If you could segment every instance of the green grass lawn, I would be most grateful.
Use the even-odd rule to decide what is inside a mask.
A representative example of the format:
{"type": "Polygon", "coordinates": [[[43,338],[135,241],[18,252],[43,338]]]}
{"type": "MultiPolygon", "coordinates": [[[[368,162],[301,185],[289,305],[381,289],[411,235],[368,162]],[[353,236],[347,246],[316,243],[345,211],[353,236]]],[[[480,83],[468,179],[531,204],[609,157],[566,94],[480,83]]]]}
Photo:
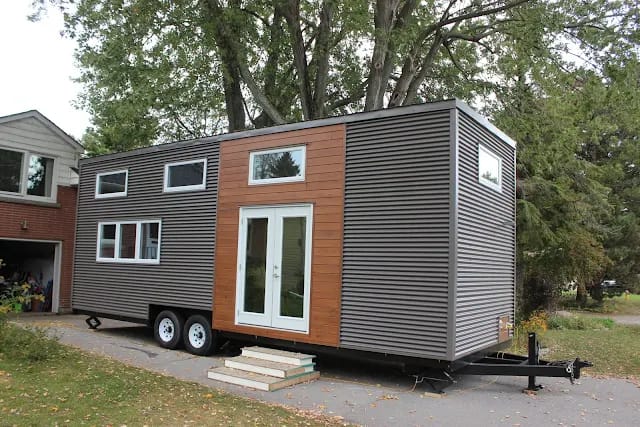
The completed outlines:
{"type": "Polygon", "coordinates": [[[592,362],[594,366],[583,371],[588,375],[600,375],[640,379],[640,326],[630,326],[617,324],[611,318],[588,315],[574,315],[569,317],[557,316],[551,316],[544,322],[548,328],[544,331],[540,324],[528,323],[521,323],[516,330],[514,342],[510,351],[519,354],[527,354],[527,330],[538,332],[538,338],[542,345],[548,352],[540,357],[546,360],[568,360],[578,358],[592,362]]]}
{"type": "Polygon", "coordinates": [[[84,353],[44,339],[41,333],[25,337],[28,332],[18,331],[16,326],[0,324],[0,425],[136,425],[205,426],[218,425],[249,426],[298,426],[341,425],[340,420],[302,415],[286,409],[222,393],[197,384],[185,382],[133,367],[105,358],[84,353]],[[26,344],[26,350],[10,347],[11,343],[26,344]]]}
{"type": "Polygon", "coordinates": [[[594,363],[593,367],[584,370],[587,375],[603,375],[621,377],[629,377],[640,378],[640,327],[634,326],[615,325],[611,329],[565,330],[549,330],[544,332],[540,340],[544,346],[549,348],[551,353],[543,357],[549,360],[567,360],[577,357],[594,363]]]}

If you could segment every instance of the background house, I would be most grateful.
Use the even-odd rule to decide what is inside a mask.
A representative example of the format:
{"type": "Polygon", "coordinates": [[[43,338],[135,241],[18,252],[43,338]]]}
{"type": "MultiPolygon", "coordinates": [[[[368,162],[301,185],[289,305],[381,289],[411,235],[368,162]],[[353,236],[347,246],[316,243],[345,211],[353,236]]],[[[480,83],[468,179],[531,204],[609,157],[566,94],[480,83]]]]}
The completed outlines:
{"type": "Polygon", "coordinates": [[[42,310],[58,312],[70,311],[71,281],[74,244],[77,189],[77,163],[84,150],[81,145],[38,111],[33,110],[0,118],[0,256],[5,264],[0,273],[9,282],[31,282],[47,295],[47,300],[42,310]]]}

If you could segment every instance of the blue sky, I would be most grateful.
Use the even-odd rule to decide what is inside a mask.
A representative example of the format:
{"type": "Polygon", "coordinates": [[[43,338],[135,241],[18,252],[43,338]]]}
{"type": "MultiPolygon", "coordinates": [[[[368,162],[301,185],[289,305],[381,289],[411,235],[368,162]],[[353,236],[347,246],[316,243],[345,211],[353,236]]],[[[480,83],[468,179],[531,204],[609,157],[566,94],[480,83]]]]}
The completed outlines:
{"type": "Polygon", "coordinates": [[[0,116],[7,115],[32,109],[37,109],[69,134],[79,139],[89,124],[90,116],[74,108],[71,103],[76,99],[81,86],[72,82],[71,78],[79,75],[73,60],[74,41],[62,38],[60,32],[63,26],[62,18],[59,12],[53,8],[40,22],[32,23],[26,18],[30,11],[31,0],[1,0],[0,5],[0,79],[0,116]]]}

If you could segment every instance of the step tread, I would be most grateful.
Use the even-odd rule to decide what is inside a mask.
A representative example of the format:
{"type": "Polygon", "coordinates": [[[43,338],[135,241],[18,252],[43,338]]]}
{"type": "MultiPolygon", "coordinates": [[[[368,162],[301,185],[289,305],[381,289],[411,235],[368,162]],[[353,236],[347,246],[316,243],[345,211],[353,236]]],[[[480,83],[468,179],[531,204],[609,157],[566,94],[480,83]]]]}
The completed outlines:
{"type": "Polygon", "coordinates": [[[245,356],[238,356],[234,357],[225,359],[231,361],[246,364],[268,368],[286,371],[294,369],[298,369],[306,367],[314,364],[310,363],[307,365],[297,365],[286,363],[272,361],[245,356]]]}
{"type": "Polygon", "coordinates": [[[214,369],[209,370],[208,377],[216,380],[254,388],[267,391],[272,391],[318,378],[320,374],[316,371],[302,374],[288,378],[280,378],[244,371],[226,367],[219,367],[214,369]]]}
{"type": "Polygon", "coordinates": [[[257,346],[253,346],[249,347],[244,347],[243,350],[248,350],[257,353],[261,353],[276,356],[292,358],[303,359],[315,358],[317,356],[297,352],[293,352],[257,346]]]}

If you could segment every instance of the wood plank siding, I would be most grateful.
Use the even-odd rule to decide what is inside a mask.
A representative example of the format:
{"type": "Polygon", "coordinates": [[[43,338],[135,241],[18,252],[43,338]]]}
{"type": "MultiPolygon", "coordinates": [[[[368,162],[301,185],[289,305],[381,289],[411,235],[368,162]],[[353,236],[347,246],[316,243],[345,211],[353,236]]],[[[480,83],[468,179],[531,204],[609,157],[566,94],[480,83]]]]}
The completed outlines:
{"type": "Polygon", "coordinates": [[[345,166],[345,126],[341,124],[221,142],[218,205],[218,222],[216,243],[213,329],[287,340],[331,346],[339,346],[339,326],[340,312],[345,166]],[[283,205],[296,203],[313,204],[311,288],[309,333],[301,333],[235,324],[236,293],[239,211],[241,207],[283,205]],[[297,145],[306,145],[306,167],[305,180],[301,182],[255,185],[248,185],[250,152],[297,145]]]}

